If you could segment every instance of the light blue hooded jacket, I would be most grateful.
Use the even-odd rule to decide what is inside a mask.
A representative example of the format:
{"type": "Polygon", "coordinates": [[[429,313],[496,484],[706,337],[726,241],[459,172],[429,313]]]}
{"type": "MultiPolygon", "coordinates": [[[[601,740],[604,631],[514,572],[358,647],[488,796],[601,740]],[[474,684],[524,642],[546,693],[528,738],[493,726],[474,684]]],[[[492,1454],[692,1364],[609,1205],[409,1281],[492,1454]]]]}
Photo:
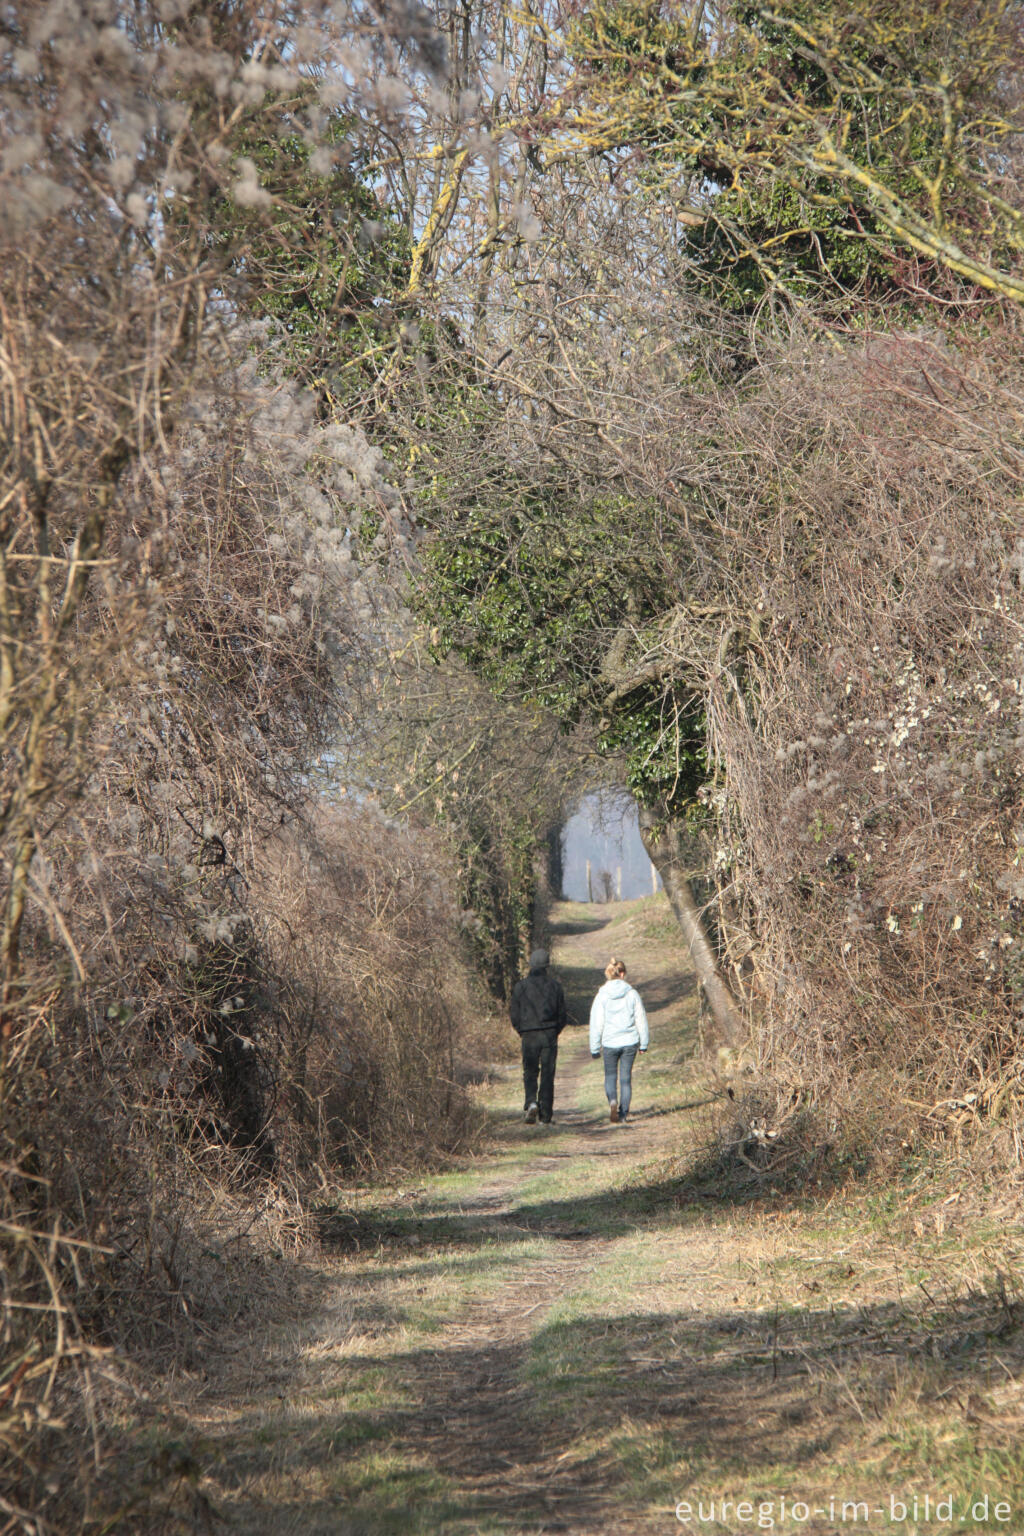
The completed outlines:
{"type": "Polygon", "coordinates": [[[599,990],[592,1005],[590,1017],[590,1052],[595,1056],[602,1047],[613,1049],[639,1045],[641,1050],[647,1050],[649,1042],[648,1022],[642,1001],[638,993],[624,979],[615,979],[606,982],[599,990]]]}

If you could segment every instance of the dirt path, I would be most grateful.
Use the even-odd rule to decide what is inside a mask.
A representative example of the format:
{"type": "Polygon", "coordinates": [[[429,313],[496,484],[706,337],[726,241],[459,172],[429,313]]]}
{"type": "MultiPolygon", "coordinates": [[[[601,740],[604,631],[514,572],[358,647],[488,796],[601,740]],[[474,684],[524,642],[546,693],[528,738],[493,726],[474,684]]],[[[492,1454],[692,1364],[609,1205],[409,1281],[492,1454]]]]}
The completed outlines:
{"type": "MultiPolygon", "coordinates": [[[[1020,1338],[1005,1331],[997,1350],[967,1326],[999,1310],[959,1301],[948,1283],[926,1319],[908,1303],[890,1225],[837,1219],[836,1209],[701,1197],[679,1179],[680,1153],[692,1144],[707,1097],[691,1062],[696,1006],[692,974],[664,918],[647,903],[557,912],[554,961],[581,1025],[610,950],[626,955],[651,1017],[652,1052],[635,1079],[634,1126],[611,1126],[582,1027],[562,1036],[553,1127],[522,1125],[519,1068],[511,1066],[490,1098],[494,1150],[474,1167],[366,1201],[337,1228],[344,1247],[329,1273],[327,1301],[310,1320],[222,1361],[179,1399],[195,1457],[197,1522],[259,1536],[383,1536],[399,1532],[518,1536],[557,1531],[583,1536],[680,1531],[676,1502],[716,1498],[715,1516],[687,1527],[720,1536],[758,1527],[721,1510],[722,1496],[772,1510],[770,1529],[843,1536],[859,1523],[838,1514],[836,1501],[866,1499],[867,1529],[896,1529],[881,1519],[886,1493],[932,1468],[936,1422],[961,1424],[997,1354],[1004,1398],[988,1397],[989,1482],[1024,1484],[1008,1426],[1019,1407],[1020,1338]],[[785,1501],[806,1500],[806,1517],[787,1519],[785,1501]]],[[[949,1273],[928,1234],[917,1254],[949,1273]]],[[[942,1528],[908,1520],[904,1534],[942,1528]]]]}
{"type": "MultiPolygon", "coordinates": [[[[681,1109],[655,1117],[644,1108],[641,1074],[637,1073],[635,1127],[613,1128],[602,1111],[583,1105],[583,1088],[598,1078],[583,1026],[563,1035],[557,1078],[555,1123],[550,1127],[521,1125],[518,1066],[509,1069],[497,1113],[504,1122],[496,1155],[477,1168],[456,1197],[439,1205],[421,1190],[407,1205],[362,1217],[361,1232],[367,1247],[376,1239],[374,1258],[342,1265],[328,1308],[306,1331],[276,1341],[258,1372],[251,1360],[219,1371],[193,1406],[192,1424],[203,1431],[210,1505],[243,1531],[339,1532],[405,1530],[595,1531],[657,1528],[629,1516],[599,1478],[581,1476],[581,1456],[566,1446],[564,1427],[552,1432],[521,1369],[554,1306],[565,1302],[615,1239],[579,1225],[587,1193],[574,1200],[574,1169],[607,1164],[602,1186],[621,1184],[638,1165],[672,1143],[681,1109]],[[382,1464],[376,1477],[342,1480],[343,1493],[319,1485],[333,1480],[321,1457],[366,1462],[366,1445],[382,1464]],[[409,1300],[426,1298],[415,1320],[409,1316],[409,1300]],[[366,1398],[367,1411],[336,1411],[366,1398]],[[438,1266],[450,1284],[438,1288],[438,1266]]],[[[604,926],[624,910],[611,905],[597,922],[559,924],[552,959],[566,985],[571,1011],[584,1025],[610,944],[604,926]]],[[[655,944],[657,977],[636,970],[636,982],[657,981],[648,1002],[654,1040],[662,1021],[694,988],[687,970],[667,975],[662,948],[655,944]]]]}
{"type": "MultiPolygon", "coordinates": [[[[580,1459],[538,1421],[530,1388],[517,1379],[518,1366],[556,1301],[563,1301],[595,1266],[611,1239],[560,1226],[558,1216],[521,1217],[516,1193],[527,1181],[542,1181],[555,1202],[568,1181],[567,1166],[578,1160],[609,1159],[620,1178],[672,1142],[676,1112],[659,1120],[650,1119],[640,1139],[607,1123],[607,1114],[584,1108],[580,1098],[586,1072],[595,1079],[600,1071],[589,1055],[586,1019],[609,949],[604,922],[574,929],[563,923],[552,944],[553,965],[566,984],[571,1013],[582,1023],[561,1038],[554,1127],[531,1130],[531,1155],[515,1172],[484,1180],[462,1208],[467,1221],[528,1222],[522,1229],[542,1236],[552,1251],[542,1261],[522,1265],[499,1294],[468,1305],[460,1315],[456,1346],[443,1349],[417,1377],[424,1408],[408,1420],[408,1433],[458,1485],[467,1510],[500,1518],[503,1528],[579,1532],[642,1528],[596,1479],[581,1476],[580,1459]]],[[[687,977],[679,977],[676,988],[662,988],[664,999],[692,991],[687,977]]],[[[652,1001],[651,1025],[655,1036],[667,1001],[652,1001]]]]}

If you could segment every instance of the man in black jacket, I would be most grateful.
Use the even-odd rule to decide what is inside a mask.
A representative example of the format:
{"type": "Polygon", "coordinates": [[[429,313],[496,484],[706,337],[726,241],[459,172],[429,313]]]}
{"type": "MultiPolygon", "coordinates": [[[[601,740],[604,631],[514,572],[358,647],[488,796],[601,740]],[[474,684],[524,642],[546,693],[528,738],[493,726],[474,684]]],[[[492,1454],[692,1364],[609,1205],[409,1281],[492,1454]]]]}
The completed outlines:
{"type": "Polygon", "coordinates": [[[524,1116],[527,1123],[548,1123],[552,1118],[554,1083],[558,1036],[567,1023],[566,1001],[562,986],[548,971],[549,956],[545,950],[537,949],[530,955],[528,976],[518,981],[513,990],[510,1002],[511,1023],[521,1038],[525,1097],[524,1116]]]}

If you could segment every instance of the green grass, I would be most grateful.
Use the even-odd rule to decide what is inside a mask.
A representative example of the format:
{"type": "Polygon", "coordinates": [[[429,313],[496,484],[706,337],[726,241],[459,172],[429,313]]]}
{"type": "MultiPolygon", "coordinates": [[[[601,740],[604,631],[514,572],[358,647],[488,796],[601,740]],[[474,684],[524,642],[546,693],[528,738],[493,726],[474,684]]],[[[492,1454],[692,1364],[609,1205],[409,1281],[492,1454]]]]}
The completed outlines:
{"type": "Polygon", "coordinates": [[[436,1532],[477,1532],[484,1536],[501,1529],[497,1524],[467,1516],[464,1502],[453,1482],[419,1459],[392,1450],[369,1453],[356,1461],[349,1460],[337,1468],[330,1480],[330,1490],[339,1501],[339,1513],[344,1510],[344,1531],[354,1536],[436,1536],[436,1532]]]}

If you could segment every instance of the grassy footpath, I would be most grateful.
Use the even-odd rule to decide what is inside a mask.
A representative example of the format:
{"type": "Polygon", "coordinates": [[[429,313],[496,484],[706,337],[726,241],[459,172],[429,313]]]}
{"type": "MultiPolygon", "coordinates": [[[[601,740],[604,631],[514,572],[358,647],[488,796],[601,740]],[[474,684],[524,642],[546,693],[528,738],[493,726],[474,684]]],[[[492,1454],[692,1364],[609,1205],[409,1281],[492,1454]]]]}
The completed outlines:
{"type": "Polygon", "coordinates": [[[132,1431],[156,1464],[176,1445],[180,1475],[161,1482],[168,1528],[202,1529],[204,1520],[249,1533],[460,1533],[736,1532],[763,1529],[843,1536],[849,1531],[1024,1530],[1024,1451],[1021,1446],[1021,1230],[945,1166],[917,1164],[898,1191],[862,1187],[785,1196],[693,1182],[687,1175],[710,1128],[713,1088],[693,1057],[697,1023],[694,984],[660,898],[606,909],[557,908],[555,962],[582,1019],[609,951],[625,955],[652,1015],[652,1051],[635,1075],[635,1125],[608,1125],[599,1067],[590,1061],[583,1030],[563,1036],[554,1127],[523,1126],[517,1067],[506,1066],[481,1094],[491,1131],[486,1156],[399,1190],[352,1193],[324,1218],[326,1256],[315,1281],[324,1300],[307,1320],[210,1360],[205,1377],[173,1384],[173,1443],[166,1409],[132,1431]],[[690,1503],[688,1527],[674,1512],[690,1503]]]}

